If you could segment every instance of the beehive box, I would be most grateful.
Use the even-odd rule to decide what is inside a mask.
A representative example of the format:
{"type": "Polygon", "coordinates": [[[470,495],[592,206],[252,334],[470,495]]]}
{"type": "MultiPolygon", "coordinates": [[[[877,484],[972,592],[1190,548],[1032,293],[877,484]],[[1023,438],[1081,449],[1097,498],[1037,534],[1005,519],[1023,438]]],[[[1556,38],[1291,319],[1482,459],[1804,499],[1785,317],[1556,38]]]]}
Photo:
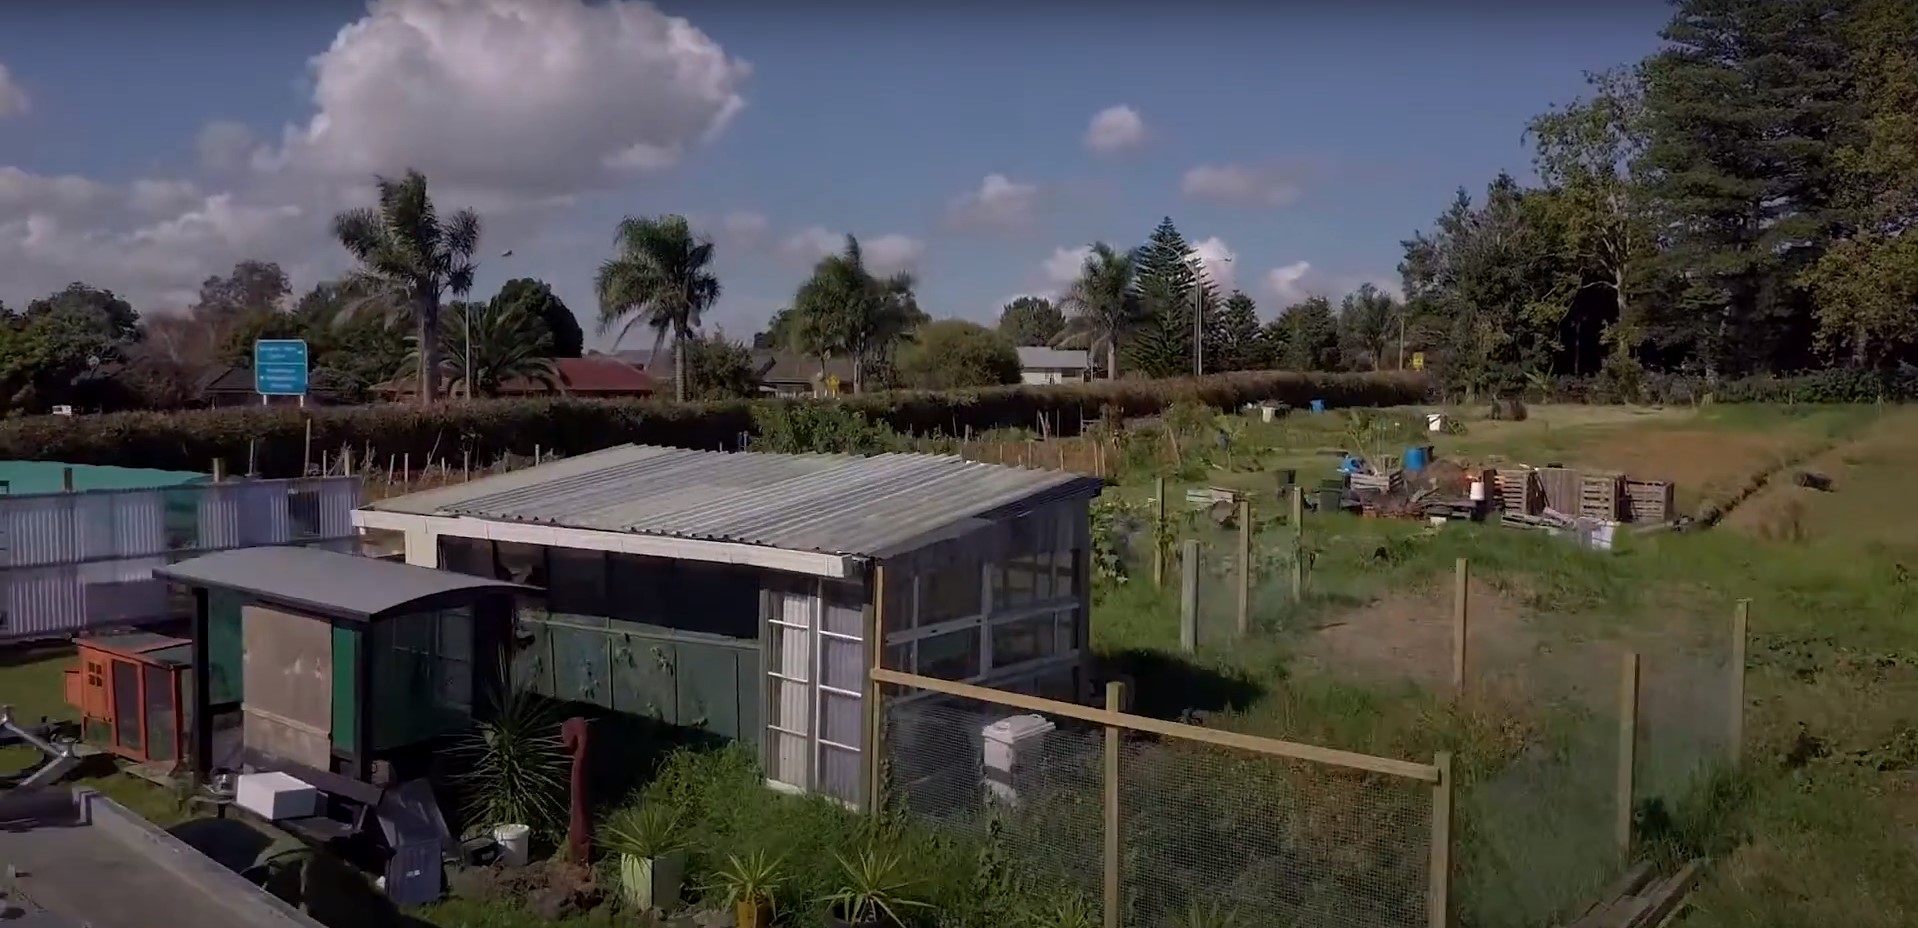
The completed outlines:
{"type": "Polygon", "coordinates": [[[1589,473],[1580,475],[1579,483],[1577,515],[1584,517],[1606,521],[1620,521],[1623,515],[1622,504],[1625,500],[1623,475],[1614,473],[1589,473]]]}
{"type": "Polygon", "coordinates": [[[1675,485],[1667,481],[1648,481],[1628,479],[1625,483],[1626,503],[1627,509],[1626,516],[1628,521],[1643,523],[1661,523],[1671,521],[1676,513],[1675,496],[1675,485]]]}

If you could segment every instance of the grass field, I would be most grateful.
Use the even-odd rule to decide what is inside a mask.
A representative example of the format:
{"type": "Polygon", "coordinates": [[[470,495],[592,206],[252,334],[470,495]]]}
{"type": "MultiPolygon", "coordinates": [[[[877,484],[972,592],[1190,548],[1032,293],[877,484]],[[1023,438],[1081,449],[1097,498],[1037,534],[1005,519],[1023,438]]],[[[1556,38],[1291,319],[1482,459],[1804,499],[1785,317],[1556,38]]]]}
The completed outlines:
{"type": "MultiPolygon", "coordinates": [[[[1541,927],[1588,902],[1616,865],[1609,845],[1618,655],[1629,649],[1645,656],[1639,798],[1660,800],[1644,810],[1641,853],[1665,861],[1707,855],[1713,862],[1683,926],[1778,928],[1816,924],[1885,928],[1918,924],[1918,647],[1918,469],[1918,408],[1806,407],[1643,408],[1535,406],[1524,422],[1465,421],[1462,433],[1428,436],[1412,411],[1382,413],[1379,443],[1390,454],[1414,440],[1434,439],[1441,458],[1480,467],[1515,462],[1610,468],[1677,483],[1681,512],[1726,499],[1742,500],[1716,529],[1621,538],[1614,552],[1591,552],[1540,534],[1499,528],[1309,515],[1307,595],[1295,604],[1282,565],[1262,575],[1254,593],[1254,635],[1232,641],[1229,582],[1206,579],[1200,653],[1180,655],[1173,585],[1158,589],[1138,562],[1128,582],[1096,584],[1092,637],[1103,661],[1137,670],[1139,709],[1163,715],[1209,709],[1208,724],[1414,760],[1452,749],[1464,778],[1458,865],[1461,924],[1472,928],[1541,927]],[[1742,768],[1727,773],[1729,619],[1737,599],[1752,600],[1742,768]],[[1453,563],[1472,561],[1472,699],[1447,699],[1453,563]],[[1792,485],[1798,468],[1831,477],[1827,492],[1792,485]],[[1162,670],[1196,663],[1182,687],[1162,670]]],[[[1222,485],[1252,489],[1261,522],[1279,513],[1273,470],[1294,467],[1307,485],[1331,473],[1352,439],[1341,415],[1297,415],[1273,424],[1237,418],[1223,444],[1183,448],[1178,468],[1148,431],[1124,450],[1125,477],[1107,498],[1134,505],[1152,496],[1154,475],[1164,475],[1176,510],[1187,487],[1222,485]]],[[[0,664],[0,693],[26,718],[67,715],[58,677],[71,658],[56,652],[0,664]]],[[[164,823],[181,816],[172,797],[116,774],[88,780],[164,823]]],[[[534,923],[472,902],[451,902],[427,914],[435,923],[502,926],[534,923]]],[[[1290,529],[1262,529],[1255,564],[1283,564],[1290,529]]],[[[1229,551],[1231,535],[1196,521],[1180,532],[1229,551]]],[[[0,766],[19,767],[25,758],[0,753],[0,766]]]]}
{"type": "MultiPolygon", "coordinates": [[[[1678,482],[1680,507],[1751,493],[1718,530],[1626,538],[1607,554],[1519,530],[1311,516],[1305,526],[1312,563],[1305,602],[1294,606],[1283,570],[1256,589],[1254,640],[1229,642],[1228,610],[1204,606],[1233,599],[1226,577],[1206,580],[1199,662],[1252,695],[1210,724],[1419,760],[1442,746],[1459,752],[1468,770],[1460,876],[1464,925],[1543,925],[1586,903],[1613,869],[1608,847],[1618,655],[1628,648],[1644,656],[1638,797],[1664,800],[1642,832],[1646,854],[1716,858],[1687,926],[1908,925],[1918,920],[1918,703],[1918,512],[1910,460],[1918,451],[1918,409],[1854,407],[1725,407],[1695,411],[1540,407],[1524,422],[1467,422],[1463,434],[1438,436],[1439,456],[1487,466],[1507,461],[1599,467],[1678,482]],[[1438,695],[1450,673],[1451,566],[1461,556],[1473,561],[1473,701],[1458,709],[1438,695]],[[1729,619],[1737,599],[1752,599],[1744,765],[1735,776],[1721,770],[1727,752],[1729,619]],[[1833,478],[1829,492],[1792,486],[1789,474],[1802,467],[1833,478]]],[[[1331,471],[1342,443],[1336,416],[1246,426],[1234,445],[1235,468],[1186,468],[1167,488],[1175,510],[1189,485],[1233,485],[1266,492],[1272,467],[1298,467],[1305,482],[1331,471]]],[[[1095,645],[1114,662],[1177,650],[1177,604],[1138,573],[1125,586],[1103,585],[1094,621],[1095,645]]],[[[1115,494],[1136,501],[1152,494],[1144,474],[1115,494]]],[[[1181,531],[1227,548],[1219,534],[1200,526],[1181,531]]],[[[1181,694],[1142,695],[1176,712],[1181,694]]],[[[1278,509],[1275,493],[1256,498],[1262,513],[1278,509]]],[[[1283,529],[1259,544],[1289,545],[1283,529]]]]}

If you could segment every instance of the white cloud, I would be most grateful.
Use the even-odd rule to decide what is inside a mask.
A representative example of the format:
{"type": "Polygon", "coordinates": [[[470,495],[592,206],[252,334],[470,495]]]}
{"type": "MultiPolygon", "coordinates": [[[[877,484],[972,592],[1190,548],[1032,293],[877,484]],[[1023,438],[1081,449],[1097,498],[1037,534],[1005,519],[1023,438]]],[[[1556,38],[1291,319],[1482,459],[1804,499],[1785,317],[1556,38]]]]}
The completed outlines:
{"type": "Polygon", "coordinates": [[[1267,291],[1278,303],[1281,310],[1318,292],[1310,286],[1306,278],[1313,266],[1304,260],[1267,270],[1264,280],[1267,291]]]}
{"type": "Polygon", "coordinates": [[[1111,154],[1138,147],[1145,141],[1147,134],[1146,126],[1138,111],[1129,105],[1115,105],[1099,112],[1091,119],[1084,137],[1084,143],[1090,150],[1102,154],[1111,154]]]}
{"type": "Polygon", "coordinates": [[[486,223],[486,252],[530,244],[551,207],[672,163],[722,131],[741,110],[750,69],[689,23],[635,0],[375,0],[360,19],[348,25],[311,61],[312,111],[273,142],[261,143],[242,125],[218,121],[203,128],[197,141],[202,167],[221,176],[223,189],[204,191],[185,181],[162,179],[108,185],[84,178],[34,175],[0,164],[0,299],[27,300],[77,279],[118,290],[143,311],[184,306],[203,279],[248,258],[278,261],[299,286],[344,268],[346,255],[330,237],[330,217],[340,209],[370,203],[372,176],[417,168],[427,173],[440,208],[477,207],[486,223]]]}
{"type": "MultiPolygon", "coordinates": [[[[872,237],[860,237],[859,241],[866,266],[872,273],[883,276],[916,269],[926,250],[925,242],[897,233],[891,233],[872,237]]],[[[781,243],[779,250],[790,259],[810,265],[831,254],[839,252],[846,246],[846,235],[820,226],[811,226],[787,236],[781,243]]]]}
{"type": "Polygon", "coordinates": [[[1222,295],[1236,289],[1235,264],[1237,254],[1221,239],[1215,236],[1194,243],[1192,247],[1198,262],[1208,278],[1222,295]]]}
{"type": "Polygon", "coordinates": [[[721,221],[721,229],[728,238],[741,245],[753,245],[768,231],[770,224],[769,219],[762,214],[749,211],[736,211],[726,215],[721,221]]]}
{"type": "Polygon", "coordinates": [[[1300,192],[1295,172],[1279,168],[1256,168],[1234,165],[1201,165],[1188,170],[1182,178],[1181,190],[1185,195],[1234,205],[1276,207],[1289,205],[1298,199],[1300,192]]]}
{"type": "Polygon", "coordinates": [[[4,64],[0,62],[0,118],[27,114],[31,107],[31,100],[24,89],[13,78],[10,72],[4,64]]]}
{"type": "Polygon", "coordinates": [[[1089,245],[1070,248],[1064,247],[1055,249],[1052,255],[1045,259],[1041,266],[1047,281],[1054,289],[1055,295],[1064,291],[1078,279],[1086,259],[1091,253],[1093,247],[1089,245]]]}
{"type": "Polygon", "coordinates": [[[965,227],[987,227],[1006,228],[1022,226],[1030,222],[1041,195],[1041,188],[1036,184],[1014,182],[1002,174],[994,173],[985,176],[979,188],[954,198],[948,204],[947,219],[954,224],[965,227]]]}

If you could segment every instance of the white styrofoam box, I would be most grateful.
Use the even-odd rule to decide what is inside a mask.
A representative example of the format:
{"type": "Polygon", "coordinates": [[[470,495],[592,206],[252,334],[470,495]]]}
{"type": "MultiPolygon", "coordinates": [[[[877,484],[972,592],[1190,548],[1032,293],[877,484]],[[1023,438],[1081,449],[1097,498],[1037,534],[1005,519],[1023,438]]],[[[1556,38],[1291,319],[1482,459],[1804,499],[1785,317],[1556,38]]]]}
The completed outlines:
{"type": "Polygon", "coordinates": [[[245,809],[270,820],[308,817],[318,814],[320,799],[319,789],[286,773],[275,771],[243,774],[237,777],[235,803],[245,809]]]}
{"type": "Polygon", "coordinates": [[[1056,727],[1055,723],[1035,713],[1005,717],[982,727],[982,757],[988,794],[997,799],[1009,803],[1017,802],[1017,794],[1013,784],[1013,774],[1020,752],[1037,748],[1039,742],[1056,727]]]}

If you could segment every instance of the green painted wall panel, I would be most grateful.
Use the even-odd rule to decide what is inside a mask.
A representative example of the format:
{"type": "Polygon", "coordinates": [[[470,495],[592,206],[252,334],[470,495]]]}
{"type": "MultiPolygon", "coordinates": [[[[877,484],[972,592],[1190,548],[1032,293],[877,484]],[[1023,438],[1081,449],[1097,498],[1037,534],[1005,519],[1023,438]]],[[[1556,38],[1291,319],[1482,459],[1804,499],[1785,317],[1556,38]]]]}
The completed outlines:
{"type": "Polygon", "coordinates": [[[236,594],[209,589],[208,595],[209,629],[208,651],[211,666],[208,683],[213,704],[218,705],[241,702],[244,696],[243,679],[244,648],[241,621],[244,599],[236,594]]]}
{"type": "Polygon", "coordinates": [[[356,672],[361,635],[359,631],[335,625],[332,630],[332,739],[336,750],[353,750],[357,744],[357,730],[359,707],[356,689],[358,677],[356,672]]]}

